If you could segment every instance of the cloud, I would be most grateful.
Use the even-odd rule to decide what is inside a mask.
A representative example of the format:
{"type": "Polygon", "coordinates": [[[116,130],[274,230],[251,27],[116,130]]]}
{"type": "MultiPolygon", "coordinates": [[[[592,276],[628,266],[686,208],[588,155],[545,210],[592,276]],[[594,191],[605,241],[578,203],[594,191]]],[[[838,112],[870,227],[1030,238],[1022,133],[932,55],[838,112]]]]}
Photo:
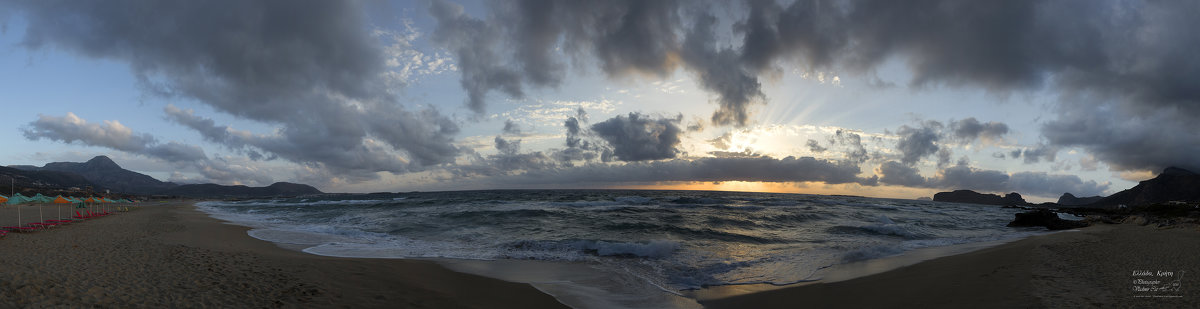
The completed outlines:
{"type": "MultiPolygon", "coordinates": [[[[199,162],[195,165],[200,174],[205,178],[204,182],[213,182],[227,184],[241,184],[248,185],[265,186],[273,183],[270,173],[257,167],[251,162],[247,162],[242,159],[222,156],[217,156],[210,160],[199,162]]],[[[188,179],[194,181],[200,179],[188,179]]]]}
{"type": "Polygon", "coordinates": [[[1083,196],[1101,195],[1108,189],[1111,183],[1101,184],[1091,180],[1084,181],[1076,175],[1050,174],[1043,172],[1019,172],[1011,174],[1002,171],[978,169],[968,166],[964,160],[955,165],[939,170],[935,176],[927,178],[920,175],[918,169],[896,161],[886,161],[879,166],[876,172],[880,174],[879,182],[884,184],[919,188],[956,189],[965,189],[989,192],[1018,192],[1022,194],[1052,198],[1067,192],[1083,196]]]}
{"type": "Polygon", "coordinates": [[[936,152],[937,160],[937,165],[939,168],[944,167],[950,164],[952,153],[950,149],[946,147],[942,147],[936,152]]]}
{"type": "Polygon", "coordinates": [[[456,53],[461,70],[461,84],[468,94],[468,106],[478,112],[484,111],[487,92],[498,91],[515,98],[523,98],[526,86],[554,87],[561,83],[565,70],[563,58],[571,58],[582,63],[595,63],[608,77],[619,78],[631,75],[668,76],[682,64],[697,74],[703,87],[718,94],[718,109],[711,118],[715,124],[744,126],[749,122],[747,107],[754,99],[763,97],[756,74],[746,69],[740,51],[732,49],[717,49],[716,18],[706,15],[685,23],[682,17],[685,5],[676,1],[610,1],[602,3],[578,2],[548,2],[532,0],[491,4],[491,13],[488,19],[473,18],[465,14],[461,6],[445,1],[434,1],[429,10],[439,24],[434,34],[435,41],[456,53]]]}
{"type": "Polygon", "coordinates": [[[818,141],[812,139],[808,139],[806,143],[807,148],[808,147],[809,151],[816,153],[821,153],[827,150],[827,148],[825,147],[820,146],[819,142],[816,142],[818,141]]]}
{"type": "Polygon", "coordinates": [[[602,164],[590,164],[573,168],[553,169],[535,171],[494,179],[495,183],[520,184],[608,184],[614,183],[685,181],[712,182],[729,181],[794,182],[822,182],[831,184],[852,183],[875,185],[877,178],[861,178],[856,176],[861,172],[857,165],[817,159],[810,157],[789,157],[778,159],[767,157],[724,157],[722,158],[679,159],[656,161],[634,162],[616,165],[602,164]]]}
{"type": "Polygon", "coordinates": [[[680,137],[683,132],[678,126],[680,119],[660,118],[656,119],[634,112],[627,116],[619,115],[591,126],[591,132],[606,141],[608,145],[612,147],[615,158],[622,161],[641,161],[667,159],[674,158],[679,151],[675,148],[680,144],[680,137]]]}
{"type": "Polygon", "coordinates": [[[504,154],[515,154],[520,152],[520,140],[516,140],[510,141],[506,140],[499,136],[494,137],[495,148],[501,153],[504,154]]]}
{"type": "Polygon", "coordinates": [[[518,135],[522,133],[521,127],[510,119],[506,119],[502,132],[508,134],[516,134],[518,135]]]}
{"type": "MultiPolygon", "coordinates": [[[[1037,163],[1041,161],[1052,162],[1056,160],[1058,149],[1053,146],[1040,143],[1033,147],[1024,149],[1021,154],[1024,158],[1024,162],[1028,164],[1033,163],[1037,163]]],[[[1019,157],[1014,155],[1014,158],[1019,157]]]]}
{"type": "Polygon", "coordinates": [[[841,144],[847,146],[848,150],[845,152],[847,160],[860,163],[867,161],[870,158],[865,147],[862,143],[862,139],[859,134],[848,131],[839,128],[829,140],[831,144],[841,144]]]}
{"type": "Polygon", "coordinates": [[[718,48],[714,27],[718,21],[714,16],[701,16],[696,19],[695,24],[688,33],[683,43],[682,58],[698,76],[702,87],[718,94],[718,109],[712,116],[711,120],[713,124],[743,126],[748,125],[749,117],[748,106],[756,98],[765,98],[756,76],[743,68],[738,52],[733,49],[718,48]]]}
{"type": "Polygon", "coordinates": [[[1001,141],[1002,137],[1010,131],[1006,124],[998,122],[990,122],[982,123],[973,117],[958,121],[950,121],[949,126],[955,138],[968,143],[981,138],[984,142],[993,143],[1001,141]]]}
{"type": "Polygon", "coordinates": [[[880,182],[885,184],[912,187],[923,187],[927,185],[927,180],[919,174],[919,171],[915,168],[896,161],[886,161],[881,164],[876,171],[882,175],[879,179],[880,182]]]}
{"type": "Polygon", "coordinates": [[[1082,181],[1079,177],[1074,175],[1048,174],[1044,172],[1019,172],[1011,175],[1008,184],[1009,189],[1015,191],[1028,194],[1049,197],[1059,196],[1063,193],[1071,193],[1078,196],[1094,196],[1103,194],[1109,187],[1111,183],[1098,183],[1094,181],[1082,181]]]}
{"type": "Polygon", "coordinates": [[[928,186],[941,188],[967,189],[994,192],[1002,192],[1010,190],[1007,182],[1010,176],[1005,172],[993,170],[983,170],[970,167],[964,164],[959,164],[938,171],[937,175],[932,180],[928,186]]]}
{"type": "Polygon", "coordinates": [[[462,78],[460,82],[467,94],[467,106],[479,114],[485,111],[485,97],[488,91],[499,90],[515,98],[524,97],[522,74],[518,71],[502,64],[506,62],[493,52],[499,49],[502,41],[501,28],[492,27],[482,21],[466,15],[462,6],[445,1],[432,1],[429,12],[438,22],[438,26],[433,35],[434,41],[455,53],[462,78]]]}
{"type": "Polygon", "coordinates": [[[260,134],[239,130],[223,125],[217,125],[210,119],[195,115],[193,111],[167,106],[164,110],[169,120],[188,127],[200,133],[204,139],[238,151],[250,153],[260,151],[298,163],[329,169],[337,174],[354,177],[352,179],[367,180],[377,178],[376,172],[403,173],[422,169],[425,165],[453,158],[450,153],[457,153],[457,148],[440,143],[429,143],[418,149],[427,139],[420,138],[437,128],[411,126],[422,122],[400,122],[383,124],[395,140],[409,139],[411,159],[407,159],[393,152],[388,143],[369,138],[358,141],[336,140],[331,132],[324,131],[322,127],[289,127],[273,134],[260,134]]]}
{"type": "Polygon", "coordinates": [[[302,164],[316,164],[337,174],[368,176],[377,171],[403,172],[453,162],[459,151],[452,142],[459,129],[454,122],[432,109],[410,110],[399,105],[392,89],[396,66],[387,63],[395,58],[368,27],[363,10],[356,2],[143,1],[87,2],[57,1],[10,1],[3,4],[24,16],[28,24],[20,45],[31,50],[52,48],[91,57],[127,63],[145,93],[170,98],[191,99],[235,117],[278,126],[274,134],[246,135],[222,133],[222,126],[200,123],[184,123],[210,140],[251,155],[260,151],[302,164]]]}
{"type": "Polygon", "coordinates": [[[483,176],[498,176],[507,175],[513,171],[533,171],[559,167],[560,161],[540,151],[529,153],[520,153],[520,140],[507,140],[497,135],[494,139],[494,144],[499,153],[485,157],[477,157],[472,164],[449,167],[449,169],[458,179],[462,179],[483,176]]]}
{"type": "Polygon", "coordinates": [[[203,179],[188,178],[181,175],[172,178],[185,179],[189,182],[208,182],[262,185],[267,185],[273,182],[269,174],[251,165],[237,159],[220,156],[209,158],[200,147],[173,141],[161,144],[157,138],[147,133],[138,133],[116,121],[105,121],[103,125],[89,122],[70,113],[63,117],[40,115],[38,120],[30,123],[23,131],[25,137],[32,140],[47,139],[67,143],[73,143],[106,148],[169,162],[181,169],[193,169],[204,177],[203,179]]]}
{"type": "Polygon", "coordinates": [[[203,150],[196,146],[183,144],[173,141],[166,143],[161,143],[152,135],[144,133],[136,133],[117,121],[105,121],[103,125],[88,122],[72,113],[68,112],[64,117],[57,117],[39,114],[39,119],[30,123],[22,130],[25,137],[31,140],[45,139],[67,143],[77,143],[85,145],[101,147],[138,154],[171,162],[190,162],[208,159],[203,150]]]}
{"type": "MultiPolygon", "coordinates": [[[[1130,128],[1150,120],[1166,120],[1167,129],[1193,133],[1191,123],[1200,123],[1200,95],[1192,81],[1200,79],[1200,65],[1188,51],[1200,49],[1200,40],[1189,31],[1200,25],[1195,16],[1200,4],[1187,1],[998,1],[981,3],[941,0],[904,3],[882,0],[843,2],[797,1],[782,5],[774,1],[750,1],[711,8],[674,1],[611,1],[600,4],[580,2],[546,4],[533,0],[496,3],[487,20],[473,20],[505,38],[473,40],[470,51],[513,50],[512,54],[500,51],[490,55],[504,61],[479,63],[487,77],[518,75],[509,81],[525,81],[537,85],[554,85],[562,79],[565,63],[596,64],[612,79],[634,72],[661,77],[680,67],[696,73],[701,86],[717,95],[718,111],[712,116],[715,124],[745,125],[749,103],[762,97],[757,82],[763,74],[776,74],[780,67],[798,66],[804,70],[828,70],[877,82],[876,68],[892,59],[904,63],[911,73],[909,87],[977,87],[999,94],[1052,89],[1068,101],[1041,130],[1053,147],[1082,147],[1118,169],[1155,169],[1170,165],[1200,166],[1190,147],[1168,147],[1170,143],[1135,142],[1156,139],[1156,131],[1130,128]],[[1103,140],[1112,129],[1086,122],[1109,118],[1117,120],[1126,129],[1117,136],[1128,139],[1103,140]],[[1160,152],[1140,157],[1126,152],[1141,145],[1160,152]],[[511,63],[511,68],[488,69],[496,63],[511,63]],[[1062,131],[1069,126],[1087,131],[1062,131]],[[1163,110],[1175,115],[1159,115],[1163,110]]],[[[995,142],[1008,131],[1005,124],[968,119],[950,125],[955,138],[995,142]]],[[[932,152],[931,144],[915,139],[902,162],[911,163],[932,152]]],[[[487,87],[519,95],[523,84],[515,82],[487,87]]],[[[463,72],[464,81],[478,79],[470,72],[463,72]]]]}
{"type": "Polygon", "coordinates": [[[899,137],[896,147],[902,154],[901,162],[905,164],[911,165],[916,163],[924,157],[937,153],[939,148],[935,143],[942,138],[940,131],[943,127],[942,123],[935,121],[926,121],[921,123],[915,128],[907,125],[903,125],[898,129],[896,133],[899,137]]]}
{"type": "MultiPolygon", "coordinates": [[[[1121,111],[1122,107],[1112,103],[1104,104],[1076,102],[1062,105],[1059,118],[1045,123],[1041,129],[1047,143],[1046,147],[1081,147],[1093,157],[1091,162],[1079,162],[1084,168],[1094,169],[1098,160],[1118,171],[1131,171],[1146,170],[1158,172],[1167,167],[1174,166],[1192,170],[1200,170],[1200,137],[1200,118],[1193,114],[1186,113],[1183,108],[1164,108],[1155,112],[1144,112],[1142,116],[1130,117],[1131,112],[1121,111]]],[[[1032,153],[1054,153],[1048,151],[1042,152],[1035,149],[1032,153]]]]}

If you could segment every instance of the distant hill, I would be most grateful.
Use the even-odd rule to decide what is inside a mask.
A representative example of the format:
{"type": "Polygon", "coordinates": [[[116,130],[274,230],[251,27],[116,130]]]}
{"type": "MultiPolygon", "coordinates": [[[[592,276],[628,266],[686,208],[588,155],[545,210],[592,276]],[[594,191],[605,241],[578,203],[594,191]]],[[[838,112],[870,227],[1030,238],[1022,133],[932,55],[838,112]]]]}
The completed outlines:
{"type": "Polygon", "coordinates": [[[93,183],[114,191],[137,194],[154,194],[170,188],[177,185],[173,183],[160,181],[150,176],[124,169],[105,156],[98,156],[84,163],[68,162],[57,162],[49,163],[40,168],[32,166],[12,166],[20,169],[43,171],[54,171],[78,174],[93,183]]]}
{"type": "Polygon", "coordinates": [[[315,194],[323,194],[317,189],[308,185],[283,182],[278,182],[266,187],[249,187],[242,185],[235,185],[231,186],[212,184],[190,184],[177,186],[161,192],[160,194],[193,197],[263,197],[286,196],[293,196],[315,194]]]}
{"type": "Polygon", "coordinates": [[[1002,197],[995,194],[986,194],[968,190],[956,190],[951,192],[940,192],[934,195],[933,200],[941,202],[966,203],[976,204],[995,205],[1007,206],[1008,205],[1029,205],[1019,193],[1013,192],[1002,197]]]}
{"type": "Polygon", "coordinates": [[[82,176],[72,173],[53,171],[24,170],[7,167],[0,167],[0,188],[4,188],[2,194],[8,195],[10,191],[10,184],[18,188],[52,189],[59,190],[64,190],[70,188],[82,188],[94,184],[82,176]]]}
{"type": "Polygon", "coordinates": [[[1121,205],[1136,206],[1174,201],[1184,201],[1193,202],[1200,201],[1200,175],[1180,168],[1169,167],[1155,178],[1141,182],[1134,187],[1103,198],[1090,206],[1110,206],[1121,205]]]}
{"type": "Polygon", "coordinates": [[[1080,206],[1092,204],[1104,198],[1103,196],[1077,197],[1070,193],[1065,193],[1055,202],[1060,205],[1067,206],[1080,206]]]}
{"type": "MultiPolygon", "coordinates": [[[[250,187],[241,185],[229,186],[213,184],[196,184],[180,185],[170,182],[164,182],[147,175],[124,169],[106,156],[97,156],[84,163],[70,162],[53,162],[41,167],[26,165],[15,165],[7,167],[0,167],[0,175],[10,175],[14,180],[17,188],[40,188],[63,189],[74,187],[80,188],[91,186],[97,190],[108,189],[117,192],[144,195],[171,195],[191,197],[261,197],[292,196],[323,193],[312,186],[301,184],[278,182],[266,187],[250,187]]],[[[3,183],[0,187],[7,188],[7,183],[3,183]]]]}

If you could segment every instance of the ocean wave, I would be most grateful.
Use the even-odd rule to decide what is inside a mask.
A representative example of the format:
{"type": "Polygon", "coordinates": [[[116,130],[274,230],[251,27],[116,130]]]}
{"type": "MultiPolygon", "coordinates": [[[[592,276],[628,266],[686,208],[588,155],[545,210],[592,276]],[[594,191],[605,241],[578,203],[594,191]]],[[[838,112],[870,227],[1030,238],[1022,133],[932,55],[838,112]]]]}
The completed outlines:
{"type": "Polygon", "coordinates": [[[791,213],[785,214],[750,217],[757,220],[775,223],[796,223],[805,222],[823,219],[823,216],[818,214],[806,213],[791,213]]]}
{"type": "Polygon", "coordinates": [[[646,205],[651,204],[654,200],[653,198],[640,196],[623,196],[619,197],[615,197],[614,200],[616,202],[631,205],[646,205]]]}
{"type": "Polygon", "coordinates": [[[711,226],[738,227],[736,228],[753,228],[759,226],[755,221],[735,218],[729,218],[713,216],[710,216],[705,219],[705,223],[711,226]]]}
{"type": "Polygon", "coordinates": [[[926,237],[923,233],[915,232],[904,226],[896,224],[869,224],[865,225],[856,225],[852,226],[846,225],[838,225],[827,228],[826,231],[835,234],[864,234],[888,236],[892,236],[910,239],[918,239],[926,237]]]}
{"type": "MultiPolygon", "coordinates": [[[[639,258],[666,258],[680,248],[680,243],[667,240],[653,240],[645,242],[614,242],[598,240],[535,241],[525,240],[511,243],[506,246],[509,250],[530,252],[542,254],[530,255],[526,254],[521,256],[538,256],[542,259],[573,260],[572,255],[548,255],[543,253],[565,252],[580,253],[597,256],[639,258]]],[[[513,252],[507,254],[512,257],[513,252]]]]}
{"type": "Polygon", "coordinates": [[[587,207],[608,206],[625,205],[620,202],[616,201],[574,201],[570,202],[554,202],[549,204],[555,206],[572,207],[587,207]]]}
{"type": "Polygon", "coordinates": [[[664,233],[674,235],[685,239],[694,241],[699,240],[713,240],[733,242],[757,244],[785,243],[789,240],[769,237],[763,237],[719,230],[706,227],[693,227],[681,226],[673,224],[664,224],[641,222],[622,222],[603,225],[603,229],[620,233],[646,234],[653,233],[664,233]]]}
{"type": "Polygon", "coordinates": [[[729,200],[723,199],[709,198],[699,197],[701,198],[693,197],[677,197],[669,200],[670,203],[679,204],[695,204],[699,205],[706,204],[721,204],[730,203],[729,200]]]}
{"type": "Polygon", "coordinates": [[[842,262],[854,262],[880,258],[896,255],[905,252],[904,247],[893,245],[884,245],[880,246],[875,246],[858,249],[847,252],[842,256],[842,262]]]}
{"type": "Polygon", "coordinates": [[[439,216],[450,219],[474,219],[487,218],[491,220],[506,218],[524,218],[545,217],[556,216],[560,213],[551,210],[535,209],[513,209],[511,210],[482,210],[472,211],[450,212],[440,214],[439,216]]]}

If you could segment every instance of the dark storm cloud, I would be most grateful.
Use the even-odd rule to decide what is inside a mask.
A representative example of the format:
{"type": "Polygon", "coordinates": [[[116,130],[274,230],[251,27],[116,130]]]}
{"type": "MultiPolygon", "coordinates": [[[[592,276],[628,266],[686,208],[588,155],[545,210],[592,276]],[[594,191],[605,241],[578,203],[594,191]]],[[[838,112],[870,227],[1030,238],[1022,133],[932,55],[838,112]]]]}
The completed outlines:
{"type": "Polygon", "coordinates": [[[473,18],[464,14],[461,6],[444,1],[435,1],[429,8],[438,23],[434,41],[457,53],[462,85],[469,95],[468,105],[477,112],[483,112],[487,93],[496,90],[516,98],[523,97],[525,85],[554,87],[562,81],[565,67],[563,58],[572,58],[583,63],[595,63],[608,77],[617,78],[633,75],[668,76],[682,64],[696,73],[703,87],[718,94],[719,107],[712,117],[713,123],[721,125],[746,125],[749,117],[746,107],[762,95],[756,72],[746,69],[741,51],[719,47],[715,31],[716,19],[706,14],[685,22],[682,15],[688,5],[674,1],[620,1],[590,2],[582,1],[562,2],[531,0],[490,3],[493,13],[488,19],[473,18]]]}
{"type": "MultiPolygon", "coordinates": [[[[451,142],[459,127],[433,110],[412,111],[398,106],[388,87],[379,39],[371,36],[361,8],[355,2],[327,1],[128,1],[94,2],[17,0],[1,4],[15,9],[29,23],[20,46],[30,49],[55,48],[91,57],[128,63],[140,84],[149,94],[175,98],[194,99],[223,113],[280,126],[279,135],[253,143],[215,131],[201,132],[205,137],[235,149],[250,145],[295,162],[332,168],[334,172],[366,175],[376,171],[397,171],[452,162],[459,151],[451,142]],[[395,150],[408,155],[403,159],[383,164],[363,164],[394,155],[395,150]]],[[[220,126],[192,124],[193,128],[214,129],[220,126]]]]}
{"type": "Polygon", "coordinates": [[[856,165],[823,160],[810,157],[789,157],[778,159],[767,157],[730,157],[726,158],[704,158],[693,160],[680,159],[643,162],[633,162],[619,165],[593,164],[567,169],[555,169],[536,171],[498,179],[505,183],[544,184],[585,183],[593,184],[635,182],[688,181],[708,182],[731,181],[792,182],[803,182],[812,181],[832,184],[853,183],[868,185],[875,185],[878,179],[856,177],[861,171],[856,165]]]}
{"type": "Polygon", "coordinates": [[[930,186],[940,188],[969,189],[974,190],[994,192],[1002,192],[1010,190],[1007,183],[1010,176],[1005,172],[993,170],[984,170],[973,168],[963,164],[960,164],[940,170],[934,179],[931,180],[930,186]]]}
{"type": "Polygon", "coordinates": [[[934,121],[927,121],[920,123],[916,128],[905,125],[901,126],[896,132],[899,137],[896,147],[902,154],[901,162],[905,164],[911,165],[916,163],[924,157],[937,153],[940,149],[936,144],[941,138],[941,131],[943,126],[940,122],[934,121]]]}
{"type": "Polygon", "coordinates": [[[948,190],[965,189],[987,192],[1018,192],[1022,194],[1052,198],[1067,192],[1075,194],[1094,195],[1103,194],[1109,187],[1109,183],[1101,184],[1092,181],[1084,181],[1076,175],[1050,174],[1042,172],[1021,172],[1009,174],[1002,171],[978,169],[968,166],[964,160],[955,165],[939,170],[935,176],[927,178],[920,175],[916,168],[896,161],[886,161],[880,165],[876,171],[881,175],[879,182],[884,184],[920,188],[932,188],[948,190]]]}
{"type": "MultiPolygon", "coordinates": [[[[376,179],[375,172],[383,171],[397,173],[407,172],[422,167],[417,163],[407,160],[389,152],[387,144],[366,140],[355,143],[326,143],[326,139],[334,138],[319,127],[289,127],[277,134],[258,134],[237,130],[225,125],[218,125],[210,119],[198,116],[191,110],[184,110],[169,105],[165,109],[168,120],[184,125],[200,133],[204,139],[219,144],[236,151],[252,152],[260,150],[297,163],[315,165],[331,169],[344,176],[359,180],[376,179]]],[[[436,152],[436,148],[427,151],[436,152]]],[[[415,132],[403,132],[409,134],[415,132]]]]}
{"type": "Polygon", "coordinates": [[[465,14],[462,6],[446,1],[432,1],[429,11],[439,24],[433,35],[435,42],[456,53],[461,75],[461,84],[468,94],[468,107],[477,112],[484,112],[487,92],[495,90],[516,98],[523,98],[525,85],[554,87],[561,83],[566,69],[561,54],[595,57],[604,72],[611,76],[621,76],[631,73],[647,73],[663,77],[676,67],[670,56],[679,49],[675,33],[679,22],[676,1],[620,1],[596,2],[574,1],[569,2],[533,0],[488,3],[493,12],[488,19],[475,18],[465,14]]]}
{"type": "Polygon", "coordinates": [[[886,161],[879,166],[877,172],[882,176],[878,179],[883,184],[904,186],[913,187],[923,187],[927,185],[927,180],[919,174],[919,171],[915,168],[896,161],[886,161]]]}
{"type": "MultiPolygon", "coordinates": [[[[757,84],[760,76],[792,68],[835,71],[844,76],[856,75],[874,83],[891,83],[877,80],[875,69],[891,58],[906,64],[913,76],[906,84],[914,88],[975,87],[1001,94],[1054,89],[1068,103],[1041,130],[1052,146],[1082,147],[1118,169],[1156,169],[1168,165],[1200,166],[1194,149],[1158,139],[1160,131],[1197,132],[1190,124],[1200,122],[1200,68],[1191,51],[1200,50],[1200,37],[1191,33],[1200,26],[1200,3],[1192,1],[1033,1],[1029,0],[970,2],[947,0],[909,1],[872,0],[854,1],[797,1],[784,5],[768,0],[752,0],[737,4],[713,5],[706,3],[662,1],[576,2],[514,1],[495,3],[498,13],[483,23],[502,30],[508,44],[519,47],[497,57],[517,59],[508,70],[535,85],[554,85],[562,78],[567,56],[584,65],[595,61],[609,77],[620,77],[631,71],[662,77],[680,66],[696,74],[701,86],[717,95],[718,111],[713,116],[714,124],[745,124],[748,103],[762,96],[757,84]],[[1114,118],[1125,124],[1117,139],[1105,140],[1112,130],[1086,121],[1114,118]],[[1137,149],[1155,149],[1155,154],[1140,156],[1137,149]],[[1155,120],[1166,120],[1165,124],[1143,125],[1155,120]],[[729,18],[716,23],[711,16],[729,18]],[[1068,127],[1088,131],[1065,131],[1068,127]]],[[[997,139],[1007,131],[1007,125],[968,120],[952,125],[955,138],[997,139]]],[[[915,162],[914,156],[934,153],[928,143],[916,143],[903,162],[915,162]]],[[[507,85],[490,88],[519,94],[520,83],[508,90],[507,85]]],[[[1168,139],[1194,142],[1195,133],[1178,133],[1188,137],[1168,139]]],[[[482,48],[491,48],[489,40],[480,40],[482,48]]],[[[464,81],[474,78],[464,70],[464,81]]]]}
{"type": "Polygon", "coordinates": [[[591,126],[591,132],[606,141],[612,148],[616,159],[623,161],[641,161],[667,159],[674,158],[679,151],[675,148],[680,144],[680,137],[683,132],[678,126],[680,119],[674,119],[662,118],[654,119],[638,113],[629,113],[628,116],[619,115],[591,126]]]}
{"type": "Polygon", "coordinates": [[[467,92],[467,106],[475,112],[482,113],[485,108],[485,97],[488,91],[499,90],[515,98],[524,97],[522,73],[515,69],[504,65],[505,60],[502,55],[497,55],[495,51],[501,49],[502,37],[501,28],[493,27],[480,20],[472,18],[464,13],[463,7],[446,1],[433,1],[429,12],[438,22],[438,28],[433,34],[434,41],[455,53],[462,76],[460,83],[467,92]]]}
{"type": "Polygon", "coordinates": [[[682,58],[699,77],[701,86],[718,94],[719,107],[710,120],[715,124],[743,126],[749,122],[747,107],[756,98],[765,97],[761,90],[761,85],[754,74],[744,69],[737,50],[718,47],[715,31],[717,20],[714,16],[702,16],[697,18],[695,24],[688,33],[683,43],[682,58]]]}
{"type": "Polygon", "coordinates": [[[115,121],[107,121],[102,125],[88,122],[69,112],[65,117],[57,117],[45,115],[39,115],[39,119],[30,123],[21,130],[27,139],[36,140],[44,139],[66,143],[75,143],[112,149],[146,156],[172,162],[186,162],[208,160],[203,150],[196,146],[175,142],[161,143],[152,135],[145,133],[137,133],[115,121]]]}
{"type": "Polygon", "coordinates": [[[1059,196],[1063,193],[1071,193],[1078,196],[1092,196],[1101,195],[1110,187],[1108,183],[1101,184],[1094,181],[1082,181],[1078,176],[1072,175],[1062,175],[1048,174],[1044,172],[1020,172],[1012,174],[1008,182],[1009,189],[1018,192],[1047,197],[1059,196]]]}
{"type": "Polygon", "coordinates": [[[1149,170],[1157,172],[1167,167],[1176,166],[1191,170],[1200,170],[1200,133],[1200,120],[1194,115],[1185,113],[1179,108],[1164,108],[1158,112],[1148,113],[1140,117],[1130,117],[1125,113],[1116,110],[1114,106],[1106,104],[1097,109],[1091,104],[1078,103],[1064,106],[1059,119],[1048,122],[1042,129],[1042,133],[1051,145],[1082,147],[1115,170],[1149,170]]]}
{"type": "Polygon", "coordinates": [[[978,139],[982,139],[987,142],[993,142],[1001,140],[1003,136],[1008,133],[1009,129],[1007,125],[1003,123],[993,121],[982,123],[973,117],[958,121],[951,121],[949,126],[955,138],[961,141],[968,142],[978,139]]]}

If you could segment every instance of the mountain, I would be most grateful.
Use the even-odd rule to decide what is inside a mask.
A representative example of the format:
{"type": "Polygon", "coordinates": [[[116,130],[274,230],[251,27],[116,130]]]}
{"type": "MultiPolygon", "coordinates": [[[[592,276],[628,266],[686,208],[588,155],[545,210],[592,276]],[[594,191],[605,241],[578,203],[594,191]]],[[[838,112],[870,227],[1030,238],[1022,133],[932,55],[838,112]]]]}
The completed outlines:
{"type": "Polygon", "coordinates": [[[278,182],[266,187],[249,187],[242,185],[235,185],[231,186],[212,184],[195,184],[181,185],[164,191],[159,194],[170,195],[192,197],[263,197],[286,196],[293,196],[315,194],[323,194],[317,189],[308,185],[283,182],[278,182]]]}
{"type": "Polygon", "coordinates": [[[995,194],[985,194],[976,192],[969,190],[956,190],[951,192],[940,192],[934,195],[933,200],[941,202],[966,203],[992,205],[1000,205],[1004,206],[1013,205],[1029,205],[1017,192],[1010,193],[1002,197],[995,194]]]}
{"type": "Polygon", "coordinates": [[[1096,202],[1104,198],[1103,196],[1077,197],[1070,193],[1065,193],[1055,202],[1060,205],[1067,206],[1079,206],[1091,204],[1096,202]]]}
{"type": "MultiPolygon", "coordinates": [[[[196,184],[180,185],[170,182],[163,182],[147,175],[124,169],[106,156],[97,156],[84,163],[70,162],[53,162],[41,167],[25,165],[15,165],[8,167],[0,167],[0,175],[8,175],[15,180],[17,188],[37,188],[66,189],[72,187],[82,188],[89,185],[98,191],[108,189],[117,192],[146,195],[171,195],[193,197],[261,197],[292,196],[323,193],[315,188],[307,185],[282,182],[278,182],[266,187],[228,186],[213,184],[196,184]]],[[[0,188],[6,188],[7,184],[2,184],[0,188]]]]}
{"type": "Polygon", "coordinates": [[[1112,206],[1121,205],[1136,206],[1174,201],[1184,201],[1193,202],[1200,201],[1200,175],[1184,169],[1173,167],[1168,167],[1155,178],[1141,182],[1132,188],[1122,191],[1099,200],[1090,206],[1112,206]]]}
{"type": "Polygon", "coordinates": [[[40,168],[29,166],[13,166],[22,169],[34,169],[38,171],[54,171],[78,174],[92,183],[114,191],[138,194],[153,194],[172,187],[177,186],[173,183],[160,181],[150,176],[124,169],[106,156],[98,156],[84,163],[68,162],[57,162],[49,163],[40,168]]]}

